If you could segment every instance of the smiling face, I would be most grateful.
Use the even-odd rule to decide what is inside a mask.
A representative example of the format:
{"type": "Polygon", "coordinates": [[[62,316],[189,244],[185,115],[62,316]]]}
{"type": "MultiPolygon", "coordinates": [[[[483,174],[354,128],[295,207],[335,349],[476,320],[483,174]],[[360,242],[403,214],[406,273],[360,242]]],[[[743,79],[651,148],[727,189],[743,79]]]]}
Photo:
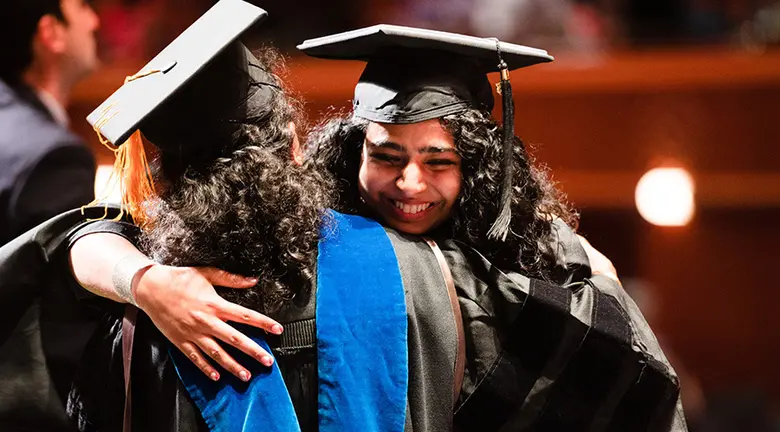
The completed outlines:
{"type": "Polygon", "coordinates": [[[460,156],[456,152],[453,138],[437,119],[411,124],[399,124],[369,123],[366,132],[359,175],[359,192],[364,202],[381,217],[384,223],[394,229],[411,234],[423,234],[440,225],[449,217],[461,188],[460,156]]]}

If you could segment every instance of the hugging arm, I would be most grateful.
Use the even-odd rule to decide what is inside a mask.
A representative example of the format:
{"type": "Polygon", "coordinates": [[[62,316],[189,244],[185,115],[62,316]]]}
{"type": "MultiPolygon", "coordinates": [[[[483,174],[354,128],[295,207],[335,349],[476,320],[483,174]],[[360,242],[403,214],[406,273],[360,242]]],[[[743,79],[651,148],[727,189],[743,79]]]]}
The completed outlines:
{"type": "MultiPolygon", "coordinates": [[[[277,322],[257,312],[229,302],[220,297],[214,289],[214,285],[232,288],[249,288],[258,283],[255,279],[234,275],[215,268],[203,267],[174,267],[155,264],[141,253],[127,237],[114,232],[103,232],[97,231],[75,236],[70,248],[69,257],[72,274],[81,286],[94,294],[122,303],[128,303],[131,299],[114,285],[117,273],[129,280],[130,293],[138,307],[148,315],[159,330],[169,340],[206,374],[214,380],[219,379],[219,373],[205,358],[210,357],[224,368],[243,380],[250,379],[249,372],[226,353],[217,340],[232,345],[266,365],[272,364],[272,357],[257,344],[226,322],[231,321],[251,325],[275,334],[281,333],[282,329],[277,322]]],[[[129,225],[122,222],[100,221],[101,224],[129,225]]]]}
{"type": "Polygon", "coordinates": [[[594,247],[592,246],[590,242],[578,233],[576,236],[587,255],[591,270],[592,276],[603,275],[621,284],[617,275],[617,271],[610,259],[594,247]]]}

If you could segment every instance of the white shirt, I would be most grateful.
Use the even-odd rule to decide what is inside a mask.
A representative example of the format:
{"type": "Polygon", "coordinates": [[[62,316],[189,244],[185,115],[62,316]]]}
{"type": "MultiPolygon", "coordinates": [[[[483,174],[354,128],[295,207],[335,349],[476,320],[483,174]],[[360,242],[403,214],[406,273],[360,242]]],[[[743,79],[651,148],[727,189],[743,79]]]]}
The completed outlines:
{"type": "Polygon", "coordinates": [[[55,121],[60,125],[66,129],[69,125],[69,118],[66,110],[51,94],[41,89],[36,89],[36,93],[39,99],[51,114],[55,121]]]}

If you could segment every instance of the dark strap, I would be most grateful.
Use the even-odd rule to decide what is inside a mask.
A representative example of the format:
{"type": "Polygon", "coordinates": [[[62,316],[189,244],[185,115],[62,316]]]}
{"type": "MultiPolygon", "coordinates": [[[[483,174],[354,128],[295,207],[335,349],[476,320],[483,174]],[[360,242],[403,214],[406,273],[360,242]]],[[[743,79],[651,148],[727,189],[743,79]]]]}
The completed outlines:
{"type": "Polygon", "coordinates": [[[465,369],[465,337],[462,316],[452,274],[442,252],[434,240],[425,237],[426,242],[431,248],[439,264],[444,277],[457,329],[458,341],[457,354],[455,366],[453,393],[453,407],[457,404],[462,385],[465,369]]]}
{"type": "Polygon", "coordinates": [[[134,332],[138,310],[135,306],[126,305],[122,328],[122,345],[124,373],[125,399],[124,411],[123,432],[131,432],[131,391],[130,380],[131,364],[133,348],[134,332]]]}

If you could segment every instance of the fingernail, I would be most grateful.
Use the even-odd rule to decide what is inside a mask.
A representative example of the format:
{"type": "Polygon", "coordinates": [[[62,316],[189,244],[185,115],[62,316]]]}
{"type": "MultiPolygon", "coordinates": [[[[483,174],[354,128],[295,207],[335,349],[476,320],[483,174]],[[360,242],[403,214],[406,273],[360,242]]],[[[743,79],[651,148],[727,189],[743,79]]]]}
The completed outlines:
{"type": "Polygon", "coordinates": [[[277,334],[277,335],[282,333],[283,331],[282,325],[276,324],[272,326],[272,333],[277,334]]]}
{"type": "Polygon", "coordinates": [[[247,281],[248,283],[252,283],[255,284],[259,283],[259,279],[257,278],[248,278],[247,281]]]}
{"type": "Polygon", "coordinates": [[[269,356],[263,356],[261,360],[262,363],[267,366],[271,366],[273,363],[273,358],[269,356]]]}
{"type": "Polygon", "coordinates": [[[240,371],[239,374],[240,379],[245,382],[249,380],[250,376],[248,372],[246,371],[240,371]]]}
{"type": "Polygon", "coordinates": [[[215,381],[217,381],[219,378],[219,374],[217,372],[213,372],[210,374],[210,378],[215,381]]]}

